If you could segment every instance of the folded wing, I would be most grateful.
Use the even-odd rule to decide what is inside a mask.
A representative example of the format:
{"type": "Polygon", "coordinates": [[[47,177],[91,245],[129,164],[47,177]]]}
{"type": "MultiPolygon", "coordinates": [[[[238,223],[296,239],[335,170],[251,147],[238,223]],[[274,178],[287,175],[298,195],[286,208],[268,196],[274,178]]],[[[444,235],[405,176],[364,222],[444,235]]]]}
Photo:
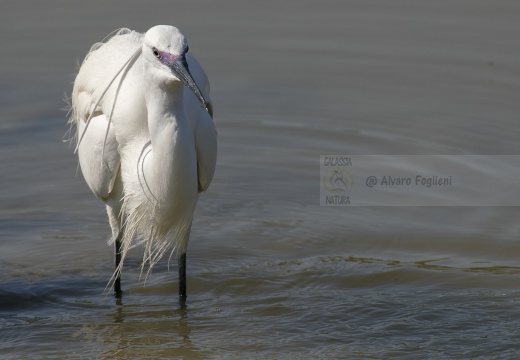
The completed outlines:
{"type": "Polygon", "coordinates": [[[199,192],[206,191],[212,181],[216,166],[217,152],[217,134],[212,117],[212,103],[209,94],[210,88],[208,79],[206,74],[194,56],[188,53],[187,60],[190,71],[193,77],[204,97],[210,105],[211,116],[201,105],[192,92],[186,89],[184,93],[185,99],[185,109],[187,116],[194,125],[195,142],[197,157],[198,181],[199,192]]]}

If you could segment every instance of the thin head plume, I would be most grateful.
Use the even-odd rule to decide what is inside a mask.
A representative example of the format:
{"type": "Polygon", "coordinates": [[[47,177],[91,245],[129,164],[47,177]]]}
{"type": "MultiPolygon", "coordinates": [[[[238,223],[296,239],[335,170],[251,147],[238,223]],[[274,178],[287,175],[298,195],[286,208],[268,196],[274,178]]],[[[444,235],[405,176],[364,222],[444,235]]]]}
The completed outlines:
{"type": "MultiPolygon", "coordinates": [[[[121,72],[129,66],[129,64],[134,62],[138,57],[141,53],[142,49],[140,46],[130,57],[112,78],[104,90],[91,111],[88,119],[87,119],[85,127],[81,135],[78,140],[78,142],[74,151],[74,154],[76,154],[78,150],[82,140],[87,130],[91,120],[95,114],[95,110],[109,89],[121,72]]],[[[119,82],[122,82],[124,76],[122,76],[119,82]]],[[[112,113],[111,111],[110,117],[111,118],[112,113]]],[[[110,125],[110,119],[109,120],[109,127],[110,125]]],[[[105,137],[105,143],[106,141],[106,135],[105,137]]],[[[108,128],[107,131],[108,134],[108,128]]]]}
{"type": "Polygon", "coordinates": [[[102,41],[102,43],[104,43],[114,36],[123,35],[133,32],[128,28],[120,28],[113,31],[106,36],[105,37],[102,41]]]}
{"type": "MultiPolygon", "coordinates": [[[[131,56],[130,60],[134,60],[132,62],[128,62],[122,67],[125,69],[121,77],[117,87],[114,99],[108,120],[107,130],[106,130],[104,139],[100,161],[101,161],[101,166],[103,165],[104,153],[105,148],[111,124],[111,121],[119,93],[123,80],[131,67],[134,61],[136,60],[142,49],[140,46],[135,53],[131,56]]],[[[126,29],[122,29],[117,33],[119,34],[126,29]]]]}
{"type": "Polygon", "coordinates": [[[94,43],[91,47],[89,51],[83,60],[81,64],[80,64],[78,60],[77,67],[77,68],[79,72],[80,67],[84,64],[92,53],[97,50],[101,47],[113,37],[120,35],[124,35],[132,32],[133,31],[127,28],[121,28],[113,31],[106,36],[105,36],[101,42],[94,43]]]}

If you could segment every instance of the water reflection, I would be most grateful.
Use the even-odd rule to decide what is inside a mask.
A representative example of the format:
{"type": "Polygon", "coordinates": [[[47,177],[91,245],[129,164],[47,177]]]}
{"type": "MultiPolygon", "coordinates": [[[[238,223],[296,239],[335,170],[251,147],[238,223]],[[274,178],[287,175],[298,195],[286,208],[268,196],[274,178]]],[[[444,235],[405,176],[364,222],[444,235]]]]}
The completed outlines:
{"type": "Polygon", "coordinates": [[[74,336],[93,343],[94,347],[99,349],[98,359],[123,359],[137,357],[144,357],[149,358],[175,356],[189,357],[194,359],[207,357],[194,343],[191,338],[193,329],[190,323],[189,307],[182,307],[172,310],[167,305],[156,310],[149,310],[154,307],[130,304],[126,305],[123,299],[116,299],[117,305],[112,310],[107,312],[104,317],[108,322],[90,322],[84,325],[74,336]]]}

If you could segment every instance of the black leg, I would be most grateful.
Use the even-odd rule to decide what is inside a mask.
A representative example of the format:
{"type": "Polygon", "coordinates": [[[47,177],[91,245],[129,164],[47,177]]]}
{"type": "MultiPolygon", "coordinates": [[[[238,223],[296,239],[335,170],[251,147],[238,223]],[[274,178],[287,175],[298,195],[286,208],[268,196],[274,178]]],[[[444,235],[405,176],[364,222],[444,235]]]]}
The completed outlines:
{"type": "Polygon", "coordinates": [[[181,254],[178,260],[179,278],[179,303],[183,306],[185,305],[186,299],[187,298],[186,291],[186,253],[182,254],[181,254]]]}
{"type": "Polygon", "coordinates": [[[119,235],[115,242],[115,267],[116,273],[114,281],[114,292],[116,297],[120,298],[122,293],[121,286],[121,274],[119,270],[118,271],[121,260],[121,238],[119,235]]]}

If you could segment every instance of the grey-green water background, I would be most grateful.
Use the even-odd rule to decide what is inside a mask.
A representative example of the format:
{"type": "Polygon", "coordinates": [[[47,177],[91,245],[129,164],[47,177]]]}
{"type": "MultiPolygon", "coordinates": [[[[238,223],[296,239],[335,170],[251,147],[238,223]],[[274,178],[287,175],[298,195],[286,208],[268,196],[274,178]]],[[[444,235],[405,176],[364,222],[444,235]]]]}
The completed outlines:
{"type": "Polygon", "coordinates": [[[441,0],[437,1],[174,1],[4,1],[0,5],[0,359],[183,359],[402,358],[517,358],[520,348],[520,210],[515,207],[319,207],[319,156],[325,154],[518,154],[520,100],[520,2],[512,1],[441,0]],[[159,264],[144,286],[139,280],[140,250],[133,251],[125,267],[123,303],[103,294],[112,272],[112,249],[105,244],[110,232],[103,207],[86,187],[69,144],[61,142],[66,131],[62,95],[70,91],[77,64],[93,44],[120,26],[144,31],[156,24],[178,25],[210,77],[219,139],[218,168],[211,188],[199,201],[188,254],[188,307],[184,310],[177,307],[175,263],[168,273],[167,260],[159,264]]]}

